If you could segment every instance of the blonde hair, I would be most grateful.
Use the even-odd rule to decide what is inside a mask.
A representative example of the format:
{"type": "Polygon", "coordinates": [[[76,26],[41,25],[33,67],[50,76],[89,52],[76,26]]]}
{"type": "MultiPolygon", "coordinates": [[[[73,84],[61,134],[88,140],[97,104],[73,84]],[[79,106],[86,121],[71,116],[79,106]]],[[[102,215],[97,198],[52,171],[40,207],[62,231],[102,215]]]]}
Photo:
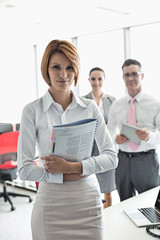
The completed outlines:
{"type": "Polygon", "coordinates": [[[67,58],[68,58],[72,65],[75,73],[75,79],[74,86],[76,86],[78,82],[79,76],[80,67],[79,56],[77,52],[77,50],[73,44],[65,40],[52,40],[47,46],[45,50],[42,58],[41,67],[41,72],[44,79],[49,86],[51,86],[50,79],[49,81],[48,67],[51,55],[52,55],[57,52],[61,52],[64,53],[67,58]]]}

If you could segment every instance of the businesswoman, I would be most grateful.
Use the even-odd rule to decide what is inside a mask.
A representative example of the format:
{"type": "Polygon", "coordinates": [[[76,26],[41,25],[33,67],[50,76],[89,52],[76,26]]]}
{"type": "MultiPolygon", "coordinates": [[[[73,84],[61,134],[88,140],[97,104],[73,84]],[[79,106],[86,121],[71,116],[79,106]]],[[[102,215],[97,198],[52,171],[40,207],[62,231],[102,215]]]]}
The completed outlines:
{"type": "Polygon", "coordinates": [[[79,57],[76,49],[70,42],[61,40],[52,40],[45,49],[41,64],[41,69],[42,75],[49,87],[45,95],[35,101],[28,104],[23,108],[18,146],[18,162],[20,179],[40,182],[32,213],[31,223],[33,240],[77,240],[81,239],[90,240],[103,240],[103,215],[101,199],[101,195],[98,182],[94,174],[117,168],[117,157],[113,142],[105,126],[104,120],[97,105],[92,101],[81,97],[77,97],[70,89],[73,82],[76,87],[79,75],[79,57]],[[96,118],[98,121],[96,136],[96,141],[100,149],[100,154],[95,157],[90,157],[79,162],[70,162],[61,157],[48,154],[50,145],[51,130],[53,125],[67,123],[87,118],[96,118]],[[37,148],[40,158],[40,167],[33,164],[37,148]]]}
{"type": "MultiPolygon", "coordinates": [[[[100,109],[105,121],[107,127],[108,118],[108,115],[111,104],[115,101],[115,97],[109,95],[103,92],[103,84],[105,80],[105,73],[103,69],[98,67],[95,67],[90,70],[89,75],[89,80],[92,90],[92,91],[83,97],[94,100],[100,109]]],[[[104,203],[103,207],[106,208],[112,205],[112,191],[116,189],[115,182],[115,170],[111,170],[103,173],[99,173],[96,175],[100,186],[101,192],[104,193],[104,198],[106,202],[104,203]]],[[[92,153],[92,156],[96,156],[99,155],[99,151],[96,142],[95,142],[92,153]]]]}

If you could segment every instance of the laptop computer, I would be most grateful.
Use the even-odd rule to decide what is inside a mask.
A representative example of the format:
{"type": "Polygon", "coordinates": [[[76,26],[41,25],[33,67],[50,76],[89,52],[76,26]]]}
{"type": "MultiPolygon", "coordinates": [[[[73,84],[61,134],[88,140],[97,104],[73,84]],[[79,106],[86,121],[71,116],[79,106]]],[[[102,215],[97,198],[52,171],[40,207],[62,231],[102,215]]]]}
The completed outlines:
{"type": "Polygon", "coordinates": [[[131,220],[135,223],[137,227],[141,227],[157,225],[160,224],[160,188],[158,194],[154,207],[140,208],[125,209],[124,211],[131,220]]]}

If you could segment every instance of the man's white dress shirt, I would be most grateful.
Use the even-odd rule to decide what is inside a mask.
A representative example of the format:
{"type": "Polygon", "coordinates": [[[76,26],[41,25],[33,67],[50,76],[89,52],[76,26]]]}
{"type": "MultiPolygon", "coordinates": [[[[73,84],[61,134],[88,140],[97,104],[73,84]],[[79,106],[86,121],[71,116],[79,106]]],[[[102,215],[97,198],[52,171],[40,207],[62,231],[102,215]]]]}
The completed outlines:
{"type": "MultiPolygon", "coordinates": [[[[147,151],[151,149],[156,149],[160,143],[160,102],[149,95],[143,93],[143,92],[139,92],[134,98],[137,100],[134,102],[136,111],[136,126],[140,128],[144,128],[148,130],[150,135],[149,139],[147,142],[143,141],[142,140],[140,145],[136,151],[137,152],[147,151]]],[[[122,122],[123,123],[127,123],[129,103],[131,96],[128,95],[114,102],[111,106],[109,114],[108,129],[114,141],[117,134],[120,134],[120,130],[122,122]]],[[[117,145],[117,150],[118,148],[121,150],[127,152],[131,152],[131,150],[128,145],[128,143],[123,143],[125,144],[121,144],[117,145]]]]}

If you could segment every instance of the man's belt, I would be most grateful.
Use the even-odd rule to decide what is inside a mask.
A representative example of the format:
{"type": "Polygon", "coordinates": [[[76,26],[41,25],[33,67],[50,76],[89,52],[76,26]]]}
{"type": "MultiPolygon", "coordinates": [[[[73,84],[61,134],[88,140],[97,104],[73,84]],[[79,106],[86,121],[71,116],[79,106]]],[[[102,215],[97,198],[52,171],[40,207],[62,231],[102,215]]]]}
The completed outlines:
{"type": "Polygon", "coordinates": [[[122,155],[124,155],[128,157],[137,157],[147,154],[151,154],[149,153],[154,154],[155,153],[155,149],[151,149],[151,150],[139,152],[126,152],[119,150],[119,154],[122,155]]]}

